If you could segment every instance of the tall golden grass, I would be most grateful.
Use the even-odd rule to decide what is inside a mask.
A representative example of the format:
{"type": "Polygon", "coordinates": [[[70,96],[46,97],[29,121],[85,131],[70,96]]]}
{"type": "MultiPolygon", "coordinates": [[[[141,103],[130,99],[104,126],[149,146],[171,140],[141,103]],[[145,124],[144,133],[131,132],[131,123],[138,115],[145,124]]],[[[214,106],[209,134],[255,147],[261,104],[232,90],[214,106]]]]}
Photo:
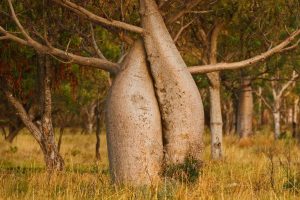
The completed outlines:
{"type": "Polygon", "coordinates": [[[43,157],[37,144],[29,134],[24,131],[11,145],[0,138],[0,199],[78,199],[82,200],[89,199],[204,199],[300,199],[300,146],[293,139],[288,137],[278,141],[273,141],[271,133],[258,132],[252,139],[240,141],[237,136],[225,136],[225,155],[223,161],[210,161],[209,135],[206,133],[205,140],[204,163],[201,169],[199,178],[194,182],[189,182],[185,179],[164,178],[159,186],[151,187],[134,188],[127,186],[116,186],[112,184],[109,175],[105,136],[102,134],[101,154],[102,160],[96,162],[94,154],[95,139],[94,135],[85,135],[66,133],[63,138],[61,151],[66,163],[66,171],[50,175],[44,170],[43,157]]]}

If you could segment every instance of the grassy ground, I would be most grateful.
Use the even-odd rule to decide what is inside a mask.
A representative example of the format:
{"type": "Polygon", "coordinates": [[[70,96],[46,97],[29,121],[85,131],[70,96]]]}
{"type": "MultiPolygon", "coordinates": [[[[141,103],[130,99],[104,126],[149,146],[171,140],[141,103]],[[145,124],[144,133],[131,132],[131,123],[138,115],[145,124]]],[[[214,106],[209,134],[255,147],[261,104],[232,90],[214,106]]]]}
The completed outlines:
{"type": "Polygon", "coordinates": [[[300,146],[288,137],[275,143],[270,135],[258,132],[253,139],[240,142],[236,136],[225,136],[225,157],[223,161],[213,163],[209,158],[209,135],[204,136],[206,146],[204,158],[204,164],[200,172],[200,176],[195,182],[191,183],[186,180],[177,180],[170,178],[164,178],[161,186],[150,188],[117,187],[111,184],[108,169],[108,162],[104,135],[102,135],[102,145],[101,149],[102,161],[97,163],[94,158],[94,149],[95,139],[94,135],[66,134],[63,139],[62,152],[67,168],[65,172],[56,174],[50,177],[44,169],[43,158],[38,146],[30,135],[23,133],[11,145],[0,138],[0,199],[85,199],[240,199],[300,199],[300,146]]]}

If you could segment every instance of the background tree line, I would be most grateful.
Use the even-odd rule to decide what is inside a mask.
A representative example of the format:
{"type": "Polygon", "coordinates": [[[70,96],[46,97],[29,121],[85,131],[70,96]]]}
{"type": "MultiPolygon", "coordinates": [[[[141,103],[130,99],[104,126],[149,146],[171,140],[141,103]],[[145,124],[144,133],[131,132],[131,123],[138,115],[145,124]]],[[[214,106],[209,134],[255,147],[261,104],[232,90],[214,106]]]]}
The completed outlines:
{"type": "MultiPolygon", "coordinates": [[[[264,126],[272,127],[274,138],[287,137],[290,131],[295,138],[300,137],[298,132],[299,110],[298,72],[300,61],[298,46],[299,40],[299,2],[282,0],[254,1],[157,1],[71,1],[31,1],[13,2],[9,0],[1,3],[0,39],[1,51],[0,73],[1,87],[1,119],[2,131],[6,139],[11,141],[24,126],[31,131],[44,153],[46,164],[49,169],[63,169],[63,160],[59,154],[59,145],[55,144],[53,127],[61,128],[61,137],[65,127],[82,127],[83,132],[89,133],[95,131],[98,136],[103,125],[105,99],[112,82],[121,83],[121,72],[130,77],[128,84],[136,85],[141,83],[131,82],[135,76],[148,77],[147,72],[142,70],[144,56],[135,41],[142,35],[155,84],[154,89],[158,100],[163,121],[162,127],[166,140],[176,142],[181,139],[190,145],[200,146],[203,119],[201,107],[193,103],[199,97],[178,97],[178,91],[187,90],[192,96],[196,93],[191,84],[178,83],[185,78],[177,78],[173,70],[159,69],[160,65],[183,65],[179,59],[180,54],[188,66],[188,74],[192,74],[203,100],[205,121],[211,132],[211,151],[212,159],[221,159],[223,155],[222,135],[238,133],[242,139],[247,138],[264,126]],[[186,121],[187,130],[193,129],[190,124],[194,124],[196,132],[186,137],[182,132],[174,134],[179,128],[170,124],[177,121],[186,121]],[[159,13],[156,24],[152,22],[152,14],[158,7],[159,13]],[[155,38],[157,30],[162,32],[162,41],[155,38]],[[185,116],[190,108],[198,108],[189,116],[185,116]],[[172,47],[163,49],[176,43],[177,50],[172,47]],[[174,54],[178,60],[168,59],[174,54]],[[195,138],[199,138],[199,144],[194,144],[195,138]],[[172,37],[170,42],[167,33],[172,37]],[[169,33],[162,27],[165,25],[169,33]],[[169,78],[170,73],[175,79],[169,78]],[[162,15],[164,21],[159,21],[162,15]],[[171,100],[177,98],[183,101],[171,100]],[[173,108],[178,107],[177,113],[173,108]],[[51,158],[54,151],[56,156],[51,158]]],[[[181,158],[187,155],[186,145],[183,141],[179,146],[165,145],[170,157],[170,163],[182,162],[181,158]],[[186,151],[181,156],[180,151],[186,151]]],[[[115,89],[117,96],[134,90],[129,88],[115,89]]],[[[110,104],[113,113],[113,105],[127,105],[127,101],[120,99],[114,104],[110,104]]],[[[115,166],[122,180],[128,178],[120,172],[125,170],[115,166]]],[[[114,118],[111,127],[121,122],[114,118]]],[[[111,154],[118,154],[113,147],[111,154]]],[[[149,84],[149,90],[153,90],[153,86],[149,84]]],[[[135,98],[135,105],[140,101],[135,98]]],[[[130,148],[124,144],[126,151],[130,148]]]]}

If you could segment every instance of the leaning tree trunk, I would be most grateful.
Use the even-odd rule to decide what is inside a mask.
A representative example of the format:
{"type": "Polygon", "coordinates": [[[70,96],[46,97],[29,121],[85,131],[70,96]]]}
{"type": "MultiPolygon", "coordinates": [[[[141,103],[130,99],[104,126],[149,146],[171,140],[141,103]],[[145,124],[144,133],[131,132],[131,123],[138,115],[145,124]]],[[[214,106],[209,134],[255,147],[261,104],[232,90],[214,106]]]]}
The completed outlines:
{"type": "Polygon", "coordinates": [[[251,81],[248,77],[244,77],[242,81],[241,87],[242,87],[239,95],[238,112],[237,127],[237,131],[241,138],[246,138],[249,136],[253,133],[252,128],[253,107],[253,97],[252,92],[251,81]]]}
{"type": "Polygon", "coordinates": [[[217,72],[213,72],[215,73],[210,73],[208,76],[211,84],[209,88],[210,98],[210,120],[211,140],[211,153],[212,159],[217,160],[222,158],[222,148],[223,134],[223,126],[221,105],[220,90],[220,86],[219,73],[217,72]]]}
{"type": "Polygon", "coordinates": [[[155,184],[159,179],[159,174],[162,166],[163,152],[161,120],[159,109],[150,75],[147,66],[145,51],[142,41],[137,41],[125,59],[122,64],[123,68],[114,81],[108,98],[106,116],[108,147],[110,166],[110,171],[114,182],[121,184],[125,183],[133,185],[144,185],[155,184]]]}
{"type": "Polygon", "coordinates": [[[142,25],[145,30],[144,36],[144,40],[147,53],[151,66],[151,70],[155,85],[155,89],[160,107],[160,111],[162,119],[165,154],[165,160],[167,164],[174,164],[183,163],[187,157],[191,157],[197,160],[201,160],[202,140],[202,134],[204,130],[204,115],[202,101],[197,87],[170,35],[166,27],[162,17],[154,0],[140,0],[142,25]]]}

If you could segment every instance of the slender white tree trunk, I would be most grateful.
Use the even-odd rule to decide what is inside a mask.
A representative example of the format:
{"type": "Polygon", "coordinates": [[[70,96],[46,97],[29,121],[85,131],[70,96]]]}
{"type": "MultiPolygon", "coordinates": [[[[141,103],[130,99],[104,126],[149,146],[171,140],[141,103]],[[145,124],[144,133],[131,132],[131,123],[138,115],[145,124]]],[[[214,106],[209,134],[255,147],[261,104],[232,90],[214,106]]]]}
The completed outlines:
{"type": "Polygon", "coordinates": [[[253,133],[252,127],[253,109],[253,99],[251,83],[251,82],[248,76],[242,80],[242,85],[241,83],[242,88],[240,93],[239,96],[238,115],[237,124],[237,131],[241,138],[245,138],[249,136],[253,133]]]}
{"type": "Polygon", "coordinates": [[[281,131],[280,116],[280,111],[278,110],[273,112],[274,124],[274,135],[275,139],[278,139],[280,135],[281,131]]]}
{"type": "Polygon", "coordinates": [[[149,62],[151,63],[151,68],[152,76],[155,82],[155,88],[158,99],[162,119],[165,154],[165,159],[168,164],[179,164],[184,162],[187,157],[191,157],[196,160],[201,160],[202,142],[202,134],[204,130],[204,115],[202,101],[197,87],[170,35],[165,25],[162,17],[154,0],[140,0],[141,10],[142,25],[145,30],[144,39],[149,62]]]}
{"type": "Polygon", "coordinates": [[[222,158],[222,144],[223,138],[222,140],[223,134],[223,126],[221,105],[220,92],[220,88],[219,73],[213,73],[215,74],[210,73],[211,86],[209,87],[210,99],[210,120],[211,140],[211,153],[212,159],[217,160],[222,158]]]}
{"type": "Polygon", "coordinates": [[[130,52],[122,63],[123,69],[114,80],[108,99],[106,117],[108,148],[110,168],[111,175],[115,183],[132,185],[137,186],[155,184],[159,179],[159,173],[161,169],[163,157],[162,129],[161,124],[161,118],[152,81],[148,71],[144,48],[142,41],[136,41],[130,52]]]}

